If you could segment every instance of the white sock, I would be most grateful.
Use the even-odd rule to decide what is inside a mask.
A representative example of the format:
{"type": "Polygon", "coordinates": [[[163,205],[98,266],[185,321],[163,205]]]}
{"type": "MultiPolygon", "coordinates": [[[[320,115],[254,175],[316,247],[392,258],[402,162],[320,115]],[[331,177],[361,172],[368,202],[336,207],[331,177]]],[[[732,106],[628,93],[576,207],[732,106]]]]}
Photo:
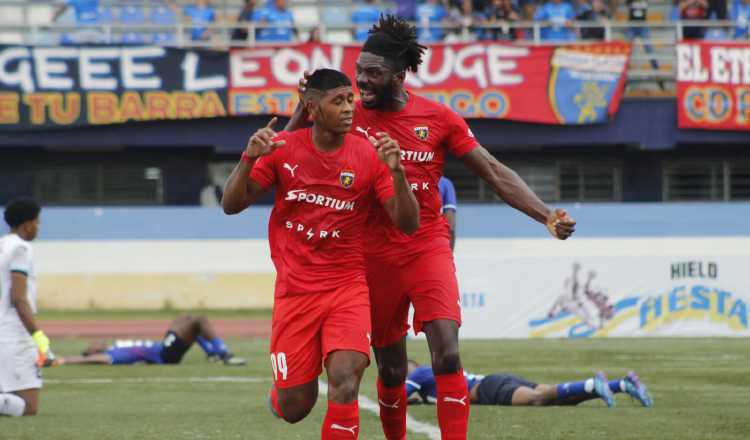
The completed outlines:
{"type": "Polygon", "coordinates": [[[587,379],[584,384],[584,389],[588,394],[592,394],[594,390],[594,379],[590,378],[592,379],[587,379]]]}
{"type": "Polygon", "coordinates": [[[14,394],[10,394],[8,393],[4,394],[0,393],[0,415],[3,415],[15,417],[19,417],[23,415],[25,409],[26,403],[22,398],[14,394]]]}

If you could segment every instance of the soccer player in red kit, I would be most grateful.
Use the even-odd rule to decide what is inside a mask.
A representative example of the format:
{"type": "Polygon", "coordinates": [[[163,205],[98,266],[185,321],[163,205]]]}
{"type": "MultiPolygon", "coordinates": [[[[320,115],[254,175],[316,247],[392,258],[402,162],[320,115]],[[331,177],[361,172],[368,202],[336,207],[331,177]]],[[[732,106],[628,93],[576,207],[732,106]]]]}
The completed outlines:
{"type": "MultiPolygon", "coordinates": [[[[458,331],[461,321],[461,312],[448,226],[440,212],[441,205],[438,186],[447,151],[461,159],[469,169],[482,178],[502,200],[544,225],[555,238],[566,239],[573,233],[575,223],[563,209],[549,210],[515,172],[502,164],[477,142],[465,121],[453,111],[442,105],[411,93],[404,88],[406,70],[416,72],[426,48],[417,43],[415,27],[392,16],[384,16],[372,28],[356,62],[356,80],[361,96],[355,111],[354,130],[369,133],[386,132],[400,143],[402,159],[411,187],[420,203],[420,229],[409,236],[397,230],[382,210],[376,209],[369,220],[365,247],[368,284],[370,288],[373,327],[372,342],[378,367],[377,384],[381,421],[387,440],[403,440],[406,436],[406,394],[407,356],[405,338],[408,328],[407,320],[409,304],[414,304],[414,332],[424,331],[427,338],[437,385],[437,412],[442,439],[467,439],[469,401],[459,354],[458,331]]],[[[298,127],[309,116],[299,106],[286,128],[298,127]]]]}
{"type": "Polygon", "coordinates": [[[314,122],[312,128],[276,134],[271,128],[275,120],[252,136],[242,157],[227,181],[222,206],[228,215],[241,212],[272,186],[276,187],[275,203],[269,222],[271,256],[277,271],[270,352],[274,379],[270,399],[275,414],[293,424],[309,414],[316,401],[322,362],[326,367],[328,379],[328,408],[321,433],[323,439],[356,439],[359,433],[358,390],[362,375],[369,362],[370,338],[370,307],[363,250],[363,239],[368,212],[376,205],[383,208],[390,221],[406,234],[415,232],[419,223],[419,205],[406,180],[398,143],[383,133],[374,133],[368,138],[350,133],[354,108],[352,84],[342,72],[321,68],[310,77],[304,99],[306,107],[314,122]]]}

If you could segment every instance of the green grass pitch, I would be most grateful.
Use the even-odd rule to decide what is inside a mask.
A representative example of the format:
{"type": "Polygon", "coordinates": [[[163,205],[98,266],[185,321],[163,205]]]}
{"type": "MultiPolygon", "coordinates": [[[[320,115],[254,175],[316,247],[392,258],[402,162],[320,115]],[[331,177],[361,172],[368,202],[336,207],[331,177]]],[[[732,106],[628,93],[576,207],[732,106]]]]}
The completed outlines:
{"type": "MultiPolygon", "coordinates": [[[[617,408],[607,409],[601,401],[590,401],[578,407],[528,408],[472,407],[469,439],[564,439],[745,440],[750,438],[750,345],[746,339],[602,339],[596,340],[463,341],[461,351],[466,370],[478,373],[511,372],[536,381],[550,383],[585,378],[601,368],[612,378],[634,368],[649,387],[656,403],[654,409],[644,409],[625,395],[617,395],[617,408]]],[[[251,359],[248,367],[228,367],[206,363],[198,346],[192,349],[181,366],[66,366],[46,370],[40,413],[36,418],[0,419],[0,438],[4,440],[90,440],[317,439],[325,407],[322,396],[312,414],[300,424],[289,425],[271,417],[265,398],[271,380],[266,340],[228,340],[235,353],[251,359]]],[[[361,411],[361,439],[382,439],[379,421],[373,412],[361,411]]],[[[410,415],[422,422],[437,425],[434,406],[410,407],[410,415]]],[[[84,346],[85,340],[54,340],[57,352],[75,355],[84,346]]],[[[363,383],[362,394],[375,399],[374,368],[370,367],[363,383]]],[[[423,341],[409,341],[411,354],[423,363],[428,358],[423,341]]],[[[409,439],[425,439],[429,437],[410,433],[409,439]]]]}

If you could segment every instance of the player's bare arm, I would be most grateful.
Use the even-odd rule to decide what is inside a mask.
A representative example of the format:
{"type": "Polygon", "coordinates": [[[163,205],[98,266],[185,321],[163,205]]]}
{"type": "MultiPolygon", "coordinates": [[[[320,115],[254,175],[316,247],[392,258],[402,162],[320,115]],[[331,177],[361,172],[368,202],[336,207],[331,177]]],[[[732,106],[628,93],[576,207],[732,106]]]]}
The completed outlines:
{"type": "Polygon", "coordinates": [[[34,335],[39,329],[36,324],[32,308],[27,295],[27,275],[20,272],[11,272],[11,278],[12,282],[11,287],[11,303],[16,310],[22,323],[30,335],[34,335]]]}
{"type": "Polygon", "coordinates": [[[46,335],[38,326],[35,319],[33,309],[28,298],[27,289],[27,275],[20,272],[11,272],[11,303],[16,310],[20,320],[23,325],[36,344],[40,354],[39,363],[46,365],[47,362],[53,362],[56,358],[55,354],[51,351],[49,338],[46,335]]]}
{"type": "Polygon", "coordinates": [[[455,246],[455,241],[456,233],[455,235],[456,223],[456,211],[452,209],[447,209],[443,211],[443,215],[447,222],[449,226],[450,238],[450,242],[451,250],[454,250],[455,246]]]}
{"type": "Polygon", "coordinates": [[[385,133],[380,132],[376,135],[378,139],[370,138],[378,153],[380,160],[387,165],[391,173],[393,180],[395,196],[387,201],[384,206],[394,224],[405,233],[410,234],[416,231],[419,226],[419,206],[416,198],[410,188],[406,176],[405,171],[400,159],[400,148],[398,142],[391,138],[385,133]]]}
{"type": "Polygon", "coordinates": [[[523,212],[535,220],[545,225],[550,233],[556,238],[564,240],[571,236],[575,230],[575,221],[562,209],[550,210],[518,175],[515,171],[502,164],[483,147],[479,146],[462,157],[464,164],[487,183],[500,198],[511,206],[523,212]]]}
{"type": "Polygon", "coordinates": [[[272,128],[278,120],[274,116],[266,126],[258,130],[251,136],[241,159],[235,167],[226,182],[221,203],[225,214],[236,214],[241,212],[257,200],[264,191],[260,185],[248,178],[249,174],[258,158],[269,154],[285,144],[285,141],[273,141],[277,134],[272,128]]]}

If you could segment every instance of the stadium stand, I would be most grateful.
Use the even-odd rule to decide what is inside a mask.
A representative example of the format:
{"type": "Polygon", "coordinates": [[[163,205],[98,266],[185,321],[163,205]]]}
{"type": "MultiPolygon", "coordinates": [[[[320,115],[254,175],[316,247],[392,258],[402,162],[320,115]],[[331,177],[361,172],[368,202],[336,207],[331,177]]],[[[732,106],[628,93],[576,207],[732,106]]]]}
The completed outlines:
{"type": "MultiPolygon", "coordinates": [[[[501,2],[475,2],[486,7],[463,11],[458,7],[461,2],[427,2],[417,5],[415,16],[425,42],[444,39],[450,42],[484,39],[514,39],[524,44],[538,44],[556,38],[574,42],[578,38],[613,40],[625,39],[633,42],[634,48],[630,63],[628,92],[637,95],[659,95],[674,76],[674,43],[684,37],[704,37],[714,40],[746,37],[749,8],[744,0],[731,0],[723,8],[729,12],[723,15],[721,6],[705,7],[706,16],[699,16],[689,8],[690,20],[681,20],[679,6],[667,0],[609,2],[599,18],[590,21],[590,2],[560,3],[558,9],[573,5],[565,14],[570,25],[550,35],[557,27],[552,22],[559,19],[552,16],[545,20],[553,0],[543,3],[513,1],[511,10],[516,18],[500,18],[510,14],[496,12],[501,2]],[[644,17],[633,17],[631,10],[634,6],[644,9],[644,17]],[[528,15],[535,8],[536,14],[528,15]]],[[[270,37],[274,41],[307,41],[314,28],[319,30],[322,42],[347,43],[355,42],[356,24],[364,7],[380,11],[410,10],[409,2],[348,2],[333,0],[322,2],[299,0],[289,2],[289,10],[298,33],[295,37],[276,25],[263,22],[261,18],[276,14],[275,1],[258,0],[252,18],[247,24],[254,32],[237,34],[246,38],[232,39],[236,19],[245,4],[240,0],[228,0],[211,4],[220,19],[204,26],[210,31],[210,38],[196,40],[191,33],[190,19],[182,17],[193,2],[185,1],[98,0],[95,14],[64,15],[53,21],[55,14],[64,1],[40,1],[0,0],[0,20],[3,24],[0,40],[4,44],[75,44],[79,43],[146,44],[209,47],[216,48],[257,44],[270,37]],[[178,12],[168,8],[169,3],[181,7],[178,12]]],[[[83,5],[91,2],[72,2],[83,5]]]]}
{"type": "MultiPolygon", "coordinates": [[[[697,26],[718,29],[721,35],[747,38],[749,0],[729,0],[727,20],[710,20],[687,24],[679,19],[679,9],[669,0],[607,2],[605,9],[615,6],[612,20],[572,20],[570,34],[608,41],[625,39],[633,42],[626,89],[626,97],[662,97],[666,100],[624,101],[617,116],[624,126],[612,132],[592,126],[573,132],[565,128],[482,120],[472,121],[472,129],[514,167],[546,201],[568,201],[743,200],[749,198],[750,167],[730,145],[744,142],[741,133],[723,133],[725,141],[710,154],[699,148],[661,153],[682,143],[701,144],[709,135],[688,135],[669,127],[674,126],[675,45],[687,28],[697,26]],[[617,145],[606,152],[588,151],[584,145],[617,145]],[[538,152],[561,145],[579,146],[550,152],[540,159],[538,152]],[[495,140],[498,129],[503,131],[502,142],[495,140]],[[638,183],[644,179],[654,185],[638,183]]],[[[48,45],[99,42],[114,44],[152,44],[183,47],[208,47],[222,49],[265,44],[256,37],[268,26],[256,19],[275,8],[275,1],[258,0],[242,25],[241,38],[230,38],[239,27],[236,19],[246,4],[240,0],[212,2],[218,21],[204,26],[212,31],[208,41],[193,41],[190,37],[191,24],[182,14],[191,1],[176,2],[177,10],[164,1],[99,0],[93,25],[81,24],[71,6],[56,21],[52,21],[63,2],[0,0],[0,44],[48,45]]],[[[200,176],[184,189],[174,189],[175,168],[164,165],[167,155],[143,164],[147,154],[130,152],[117,170],[105,164],[105,153],[94,153],[81,163],[76,163],[83,153],[45,154],[35,183],[25,185],[36,193],[44,189],[48,201],[61,204],[102,203],[195,204],[206,179],[205,151],[216,165],[232,158],[241,139],[248,128],[225,121],[210,123],[199,121],[190,126],[196,128],[191,138],[176,137],[189,151],[183,164],[200,176]],[[81,191],[57,192],[57,185],[64,182],[81,191]],[[119,188],[131,193],[120,199],[113,196],[119,188]],[[219,131],[208,126],[223,126],[219,131]]],[[[498,0],[467,11],[456,8],[456,2],[448,2],[444,22],[429,22],[425,30],[444,30],[446,41],[473,41],[477,39],[514,39],[518,45],[542,44],[549,22],[528,20],[529,3],[498,0]]],[[[295,43],[308,40],[312,30],[319,32],[324,43],[350,43],[355,41],[358,11],[368,10],[368,20],[378,11],[409,11],[409,2],[362,2],[290,0],[289,11],[299,34],[283,33],[295,43]]],[[[459,163],[449,160],[445,173],[455,182],[460,199],[470,201],[493,201],[494,195],[459,163]]],[[[131,134],[115,127],[95,141],[75,131],[59,136],[49,133],[34,134],[34,144],[62,143],[105,146],[131,134]]],[[[142,140],[123,140],[127,146],[140,148],[169,141],[169,133],[142,127],[142,140]]],[[[569,8],[583,18],[591,11],[592,2],[577,2],[569,8]]],[[[12,166],[3,178],[10,183],[21,179],[12,166]]],[[[14,138],[7,137],[3,145],[14,145],[14,138]]],[[[421,4],[422,10],[437,7],[433,4],[421,4]]]]}

